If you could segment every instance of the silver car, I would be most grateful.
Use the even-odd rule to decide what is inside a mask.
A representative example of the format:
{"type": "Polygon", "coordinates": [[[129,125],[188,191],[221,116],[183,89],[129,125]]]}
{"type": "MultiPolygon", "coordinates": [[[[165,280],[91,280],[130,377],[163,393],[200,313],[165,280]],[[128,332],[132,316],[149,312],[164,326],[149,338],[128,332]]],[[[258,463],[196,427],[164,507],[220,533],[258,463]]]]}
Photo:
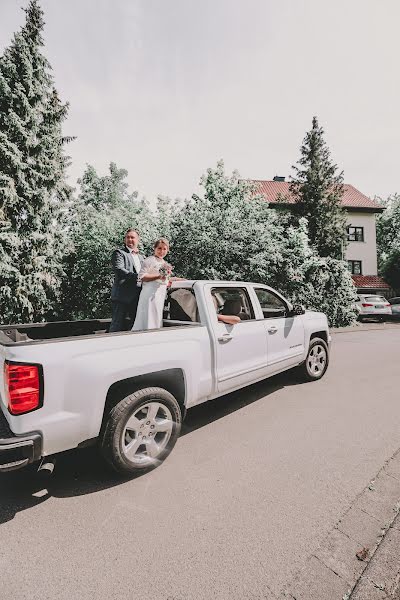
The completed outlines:
{"type": "Polygon", "coordinates": [[[359,310],[358,320],[362,321],[365,319],[372,319],[383,322],[392,314],[392,308],[390,303],[383,296],[371,294],[358,294],[357,301],[356,303],[359,310]]]}
{"type": "Polygon", "coordinates": [[[400,297],[397,297],[389,299],[389,302],[391,306],[392,314],[392,318],[395,319],[400,319],[400,297]]]}

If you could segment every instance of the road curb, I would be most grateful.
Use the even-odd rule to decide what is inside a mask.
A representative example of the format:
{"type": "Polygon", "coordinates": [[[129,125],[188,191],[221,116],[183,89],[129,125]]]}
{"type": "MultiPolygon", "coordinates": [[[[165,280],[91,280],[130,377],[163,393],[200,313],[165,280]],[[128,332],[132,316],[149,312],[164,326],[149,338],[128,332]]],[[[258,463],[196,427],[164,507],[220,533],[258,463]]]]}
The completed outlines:
{"type": "Polygon", "coordinates": [[[387,322],[389,323],[384,323],[380,324],[376,323],[357,325],[339,328],[331,328],[330,333],[336,334],[340,333],[361,332],[375,330],[384,330],[395,329],[400,327],[400,323],[393,323],[387,322]]]}
{"type": "MultiPolygon", "coordinates": [[[[282,598],[294,600],[386,600],[390,597],[381,590],[375,587],[374,592],[378,592],[382,595],[361,595],[357,590],[363,585],[369,585],[373,580],[367,577],[366,571],[369,564],[388,533],[392,530],[400,512],[400,448],[394,455],[387,461],[374,478],[356,498],[324,540],[308,559],[304,569],[297,573],[282,593],[282,598]]],[[[393,535],[396,543],[397,536],[393,535]]]]}

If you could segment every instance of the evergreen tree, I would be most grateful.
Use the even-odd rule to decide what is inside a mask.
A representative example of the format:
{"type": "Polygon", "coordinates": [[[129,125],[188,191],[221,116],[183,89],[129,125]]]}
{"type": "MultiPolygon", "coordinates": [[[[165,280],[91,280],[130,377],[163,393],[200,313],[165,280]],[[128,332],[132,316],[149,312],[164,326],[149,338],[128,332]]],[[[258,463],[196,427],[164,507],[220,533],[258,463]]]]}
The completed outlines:
{"type": "Polygon", "coordinates": [[[67,159],[64,154],[63,145],[70,139],[62,137],[61,126],[67,115],[67,105],[62,104],[58,97],[50,71],[51,67],[41,51],[43,44],[42,33],[44,26],[43,13],[37,0],[30,0],[26,13],[26,22],[0,58],[0,207],[3,222],[0,226],[0,322],[41,320],[50,312],[58,293],[61,273],[61,252],[63,244],[65,218],[71,190],[65,181],[67,159]]]}
{"type": "Polygon", "coordinates": [[[324,130],[318,123],[317,117],[313,117],[312,128],[306,135],[301,146],[301,156],[296,166],[293,166],[295,173],[290,186],[290,190],[295,199],[294,215],[297,219],[303,217],[307,217],[310,240],[315,247],[320,256],[342,259],[346,241],[345,233],[346,221],[344,212],[340,205],[343,192],[343,173],[337,173],[337,166],[332,163],[329,150],[324,140],[324,130]]]}

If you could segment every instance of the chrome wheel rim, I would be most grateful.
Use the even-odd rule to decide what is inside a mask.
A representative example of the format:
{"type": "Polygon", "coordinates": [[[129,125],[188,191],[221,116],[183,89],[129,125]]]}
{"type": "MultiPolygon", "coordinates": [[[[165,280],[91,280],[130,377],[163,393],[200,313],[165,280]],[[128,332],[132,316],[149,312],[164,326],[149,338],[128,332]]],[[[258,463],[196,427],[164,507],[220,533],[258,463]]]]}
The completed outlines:
{"type": "Polygon", "coordinates": [[[309,352],[307,359],[307,368],[309,372],[313,377],[317,377],[322,375],[324,371],[326,365],[327,359],[327,354],[326,350],[323,345],[319,344],[314,345],[309,352]]]}
{"type": "Polygon", "coordinates": [[[158,461],[160,456],[165,449],[172,435],[174,423],[171,412],[165,405],[156,401],[152,401],[140,407],[135,410],[128,420],[123,431],[122,438],[122,451],[126,459],[130,462],[139,466],[151,465],[158,461]]]}

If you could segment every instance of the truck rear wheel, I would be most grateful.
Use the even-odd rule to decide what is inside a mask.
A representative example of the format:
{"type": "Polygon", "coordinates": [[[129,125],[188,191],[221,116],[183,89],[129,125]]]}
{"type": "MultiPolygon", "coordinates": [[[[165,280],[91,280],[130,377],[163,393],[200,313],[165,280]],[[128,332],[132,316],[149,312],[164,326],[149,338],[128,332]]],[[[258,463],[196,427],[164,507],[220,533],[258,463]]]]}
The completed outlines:
{"type": "Polygon", "coordinates": [[[307,381],[314,381],[322,378],[326,371],[329,363],[329,351],[325,340],[318,338],[312,338],[310,343],[306,359],[299,367],[303,378],[307,381]]]}
{"type": "Polygon", "coordinates": [[[154,387],[140,390],[122,399],[109,413],[101,440],[101,449],[104,456],[113,469],[122,474],[138,474],[155,468],[165,460],[172,450],[179,436],[182,419],[181,409],[177,401],[169,392],[161,388],[154,387]]]}

